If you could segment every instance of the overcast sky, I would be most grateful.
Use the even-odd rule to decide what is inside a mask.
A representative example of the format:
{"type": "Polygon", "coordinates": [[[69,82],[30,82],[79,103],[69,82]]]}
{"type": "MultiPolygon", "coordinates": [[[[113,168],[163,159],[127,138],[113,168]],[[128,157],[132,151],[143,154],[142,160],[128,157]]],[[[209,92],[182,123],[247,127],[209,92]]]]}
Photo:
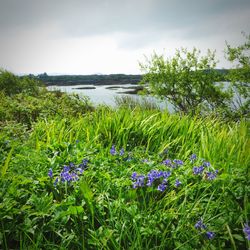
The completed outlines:
{"type": "Polygon", "coordinates": [[[94,74],[129,73],[136,74],[141,72],[137,61],[143,61],[144,55],[149,56],[155,51],[160,54],[173,55],[176,48],[185,47],[190,49],[195,46],[205,53],[208,48],[216,49],[219,61],[218,67],[230,67],[224,58],[225,41],[233,45],[237,45],[243,42],[244,38],[241,34],[242,30],[250,34],[250,0],[0,0],[0,67],[18,74],[25,73],[72,74],[94,74]]]}

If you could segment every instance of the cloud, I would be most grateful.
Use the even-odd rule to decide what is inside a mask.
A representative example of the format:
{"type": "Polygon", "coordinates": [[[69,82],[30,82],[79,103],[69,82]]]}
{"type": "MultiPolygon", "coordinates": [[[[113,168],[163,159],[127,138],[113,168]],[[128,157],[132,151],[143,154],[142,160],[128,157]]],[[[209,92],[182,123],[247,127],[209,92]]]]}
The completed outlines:
{"type": "Polygon", "coordinates": [[[74,0],[0,0],[0,67],[9,68],[15,71],[39,71],[65,71],[69,68],[72,73],[74,68],[78,73],[81,68],[87,68],[86,72],[90,72],[92,67],[94,72],[112,71],[112,64],[114,69],[122,73],[122,64],[126,72],[135,72],[138,68],[137,60],[144,54],[148,55],[154,50],[162,52],[164,47],[168,52],[173,53],[174,49],[182,46],[189,48],[193,46],[203,49],[211,48],[221,52],[225,45],[225,40],[234,44],[239,44],[244,38],[240,35],[241,31],[250,32],[250,0],[211,0],[207,1],[191,0],[74,0]],[[95,65],[99,69],[94,69],[95,65]],[[130,58],[131,63],[127,62],[130,58]]]}
{"type": "Polygon", "coordinates": [[[121,32],[135,34],[133,33],[160,31],[182,29],[189,28],[191,34],[197,35],[196,26],[202,26],[206,30],[208,24],[213,21],[214,17],[228,13],[228,20],[235,17],[230,15],[234,9],[238,15],[239,12],[250,8],[250,4],[249,0],[212,0],[208,1],[192,0],[187,1],[175,0],[128,0],[124,1],[114,0],[86,0],[82,1],[78,0],[41,0],[0,0],[0,19],[1,29],[9,30],[24,29],[35,29],[45,25],[49,30],[51,24],[56,25],[58,30],[59,35],[81,37],[93,35],[110,34],[121,32]]]}

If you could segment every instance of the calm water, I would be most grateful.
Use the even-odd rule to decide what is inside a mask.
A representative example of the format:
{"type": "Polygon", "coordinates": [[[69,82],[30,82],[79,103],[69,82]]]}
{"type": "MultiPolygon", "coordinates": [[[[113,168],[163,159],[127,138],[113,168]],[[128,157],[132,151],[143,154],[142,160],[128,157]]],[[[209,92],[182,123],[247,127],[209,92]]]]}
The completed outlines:
{"type": "MultiPolygon", "coordinates": [[[[125,89],[121,87],[131,87],[136,86],[138,85],[126,84],[121,86],[115,85],[103,85],[99,86],[93,85],[85,85],[63,86],[47,86],[48,90],[60,90],[61,92],[72,93],[70,94],[75,93],[79,95],[80,96],[87,96],[89,97],[91,102],[95,105],[104,104],[114,107],[116,106],[115,99],[115,97],[128,96],[129,96],[136,99],[142,100],[143,98],[147,99],[147,100],[158,104],[161,108],[165,108],[166,107],[166,103],[162,102],[155,98],[151,96],[146,96],[148,97],[138,95],[136,94],[129,94],[121,93],[132,89],[125,89]],[[82,88],[80,87],[95,87],[95,89],[79,89],[77,88],[82,88]],[[109,89],[109,87],[112,87],[112,89],[109,89]],[[113,87],[116,87],[115,90],[113,87]]],[[[169,111],[173,111],[173,109],[169,104],[168,107],[169,111]]]]}

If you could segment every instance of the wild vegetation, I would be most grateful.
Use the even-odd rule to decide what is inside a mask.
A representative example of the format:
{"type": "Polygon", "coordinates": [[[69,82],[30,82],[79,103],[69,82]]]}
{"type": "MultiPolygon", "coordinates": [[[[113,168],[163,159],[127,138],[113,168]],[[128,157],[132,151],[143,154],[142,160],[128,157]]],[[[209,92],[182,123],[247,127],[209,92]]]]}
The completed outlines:
{"type": "MultiPolygon", "coordinates": [[[[49,92],[35,79],[21,78],[2,70],[0,76],[0,177],[0,249],[193,249],[250,249],[250,208],[249,197],[250,191],[249,164],[250,160],[249,147],[249,119],[242,113],[238,116],[231,115],[226,117],[226,112],[220,112],[216,109],[205,113],[193,112],[186,112],[171,114],[148,102],[138,103],[127,98],[117,100],[118,107],[114,109],[107,106],[93,107],[87,98],[71,96],[58,92],[49,92]]],[[[236,68],[231,74],[235,77],[236,68]]],[[[193,79],[200,80],[195,74],[193,79]]],[[[239,80],[231,82],[237,84],[239,80]]]]}
{"type": "Polygon", "coordinates": [[[175,55],[171,58],[167,58],[163,55],[154,54],[150,59],[146,58],[146,62],[140,64],[143,71],[145,73],[141,83],[149,85],[150,91],[157,96],[167,100],[174,106],[176,111],[182,112],[186,114],[202,114],[213,111],[220,113],[220,116],[238,119],[244,116],[249,116],[250,102],[249,98],[250,92],[250,36],[245,35],[246,41],[243,45],[236,47],[231,47],[228,43],[226,49],[226,56],[233,64],[231,69],[225,72],[216,70],[217,61],[215,52],[208,50],[206,55],[201,56],[200,51],[195,48],[190,52],[186,49],[176,50],[175,55]]]}

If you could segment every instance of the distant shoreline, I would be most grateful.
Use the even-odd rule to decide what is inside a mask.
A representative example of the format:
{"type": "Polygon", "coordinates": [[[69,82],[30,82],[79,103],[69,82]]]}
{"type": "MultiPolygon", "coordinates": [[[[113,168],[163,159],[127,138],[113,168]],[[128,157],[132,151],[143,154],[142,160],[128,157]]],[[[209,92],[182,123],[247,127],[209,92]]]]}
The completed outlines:
{"type": "Polygon", "coordinates": [[[64,75],[50,76],[45,73],[37,76],[29,75],[31,77],[41,81],[47,86],[51,86],[55,85],[60,86],[64,86],[85,85],[92,85],[96,86],[107,85],[117,85],[134,84],[138,84],[142,79],[142,75],[127,75],[123,74],[101,75],[64,75]]]}

